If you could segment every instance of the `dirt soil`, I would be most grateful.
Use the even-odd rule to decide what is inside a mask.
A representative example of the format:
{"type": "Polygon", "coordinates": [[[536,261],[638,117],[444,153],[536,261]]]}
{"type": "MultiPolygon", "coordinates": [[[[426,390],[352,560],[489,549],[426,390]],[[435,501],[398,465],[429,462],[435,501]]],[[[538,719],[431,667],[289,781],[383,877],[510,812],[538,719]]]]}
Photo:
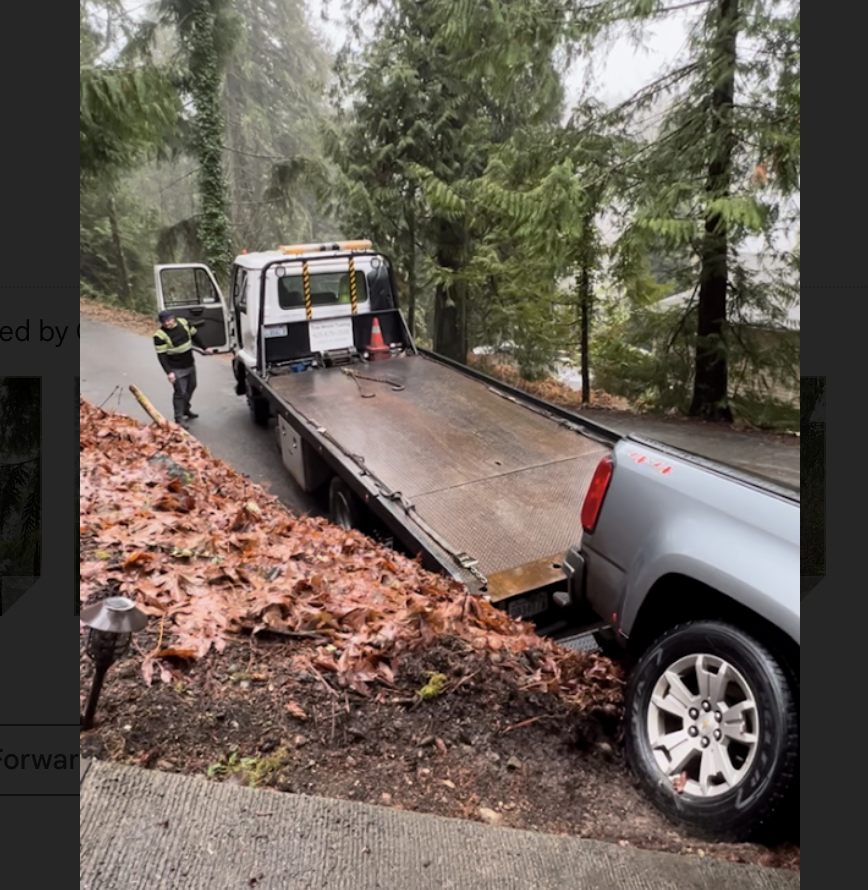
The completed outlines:
{"type": "MultiPolygon", "coordinates": [[[[80,733],[82,756],[274,789],[277,793],[305,793],[633,846],[800,871],[799,841],[774,847],[703,842],[669,823],[642,797],[624,763],[620,737],[625,669],[598,654],[566,650],[418,566],[362,537],[313,519],[292,517],[272,498],[214,459],[178,427],[145,427],[81,402],[81,605],[119,594],[134,598],[151,619],[126,658],[112,668],[101,697],[96,728],[80,733]]],[[[92,679],[82,625],[80,644],[80,707],[83,711],[92,679]]]]}
{"type": "MultiPolygon", "coordinates": [[[[687,854],[800,871],[800,848],[792,843],[770,848],[752,844],[708,843],[671,825],[653,809],[638,790],[623,761],[619,737],[620,709],[612,708],[579,715],[543,694],[523,691],[501,678],[493,681],[483,659],[459,645],[445,644],[403,661],[401,683],[369,701],[333,685],[318,672],[302,666],[306,643],[239,643],[191,668],[180,662],[171,665],[172,682],[144,688],[141,679],[142,656],[157,645],[158,632],[150,631],[137,638],[138,651],[113,669],[101,698],[97,728],[81,734],[81,755],[163,771],[212,776],[213,780],[271,788],[277,791],[352,800],[435,815],[492,822],[507,827],[595,839],[644,849],[687,854]],[[443,674],[458,688],[425,702],[416,693],[427,685],[431,671],[443,674]]],[[[81,648],[80,687],[82,710],[93,671],[81,648]]]]}

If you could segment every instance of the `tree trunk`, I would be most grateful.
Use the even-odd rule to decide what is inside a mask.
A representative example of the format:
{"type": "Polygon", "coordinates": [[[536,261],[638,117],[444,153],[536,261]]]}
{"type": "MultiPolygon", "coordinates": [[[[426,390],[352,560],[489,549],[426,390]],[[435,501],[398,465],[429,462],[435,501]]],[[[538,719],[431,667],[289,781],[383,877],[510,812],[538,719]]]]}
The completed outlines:
{"type": "MultiPolygon", "coordinates": [[[[227,187],[230,198],[231,227],[235,239],[242,244],[250,244],[251,240],[245,208],[252,200],[252,192],[248,179],[248,165],[250,161],[245,156],[246,146],[244,129],[236,123],[226,123],[226,143],[232,151],[229,161],[229,171],[227,187]]],[[[227,73],[224,88],[224,100],[228,121],[240,118],[243,113],[243,99],[240,74],[231,66],[227,73]]]]}
{"type": "Polygon", "coordinates": [[[456,361],[465,362],[467,357],[461,355],[460,312],[454,286],[448,289],[443,285],[438,285],[435,297],[435,315],[434,352],[456,361]]]}
{"type": "Polygon", "coordinates": [[[581,355],[582,401],[584,405],[589,405],[591,395],[590,372],[590,331],[593,309],[593,285],[592,274],[597,262],[595,220],[598,206],[602,196],[601,192],[595,192],[582,222],[582,232],[580,246],[580,269],[579,282],[581,355]]]}
{"type": "Polygon", "coordinates": [[[593,296],[592,291],[590,270],[586,259],[582,267],[580,275],[581,344],[582,403],[589,406],[591,393],[589,359],[589,346],[592,303],[593,296]]]}
{"type": "Polygon", "coordinates": [[[37,538],[35,546],[33,565],[33,575],[38,578],[41,574],[41,541],[39,535],[41,535],[41,531],[37,533],[37,538]]]}
{"type": "Polygon", "coordinates": [[[466,281],[462,281],[456,284],[456,290],[458,298],[459,318],[459,325],[458,338],[461,357],[461,362],[466,364],[469,350],[468,335],[468,310],[469,306],[468,293],[468,285],[466,281]]]}
{"type": "Polygon", "coordinates": [[[417,288],[416,245],[415,186],[413,190],[413,195],[409,203],[408,224],[409,241],[408,264],[408,323],[411,336],[415,338],[416,334],[417,288]]]}
{"type": "Polygon", "coordinates": [[[114,197],[110,194],[107,200],[107,213],[110,225],[112,241],[115,250],[118,273],[118,280],[120,297],[125,306],[131,306],[132,297],[127,264],[121,234],[114,197]]]}
{"type": "Polygon", "coordinates": [[[225,137],[225,124],[222,103],[222,73],[219,66],[214,32],[215,22],[208,0],[197,0],[193,12],[193,26],[191,34],[191,74],[193,103],[195,107],[195,150],[199,166],[199,186],[201,206],[200,238],[206,262],[211,266],[221,283],[227,282],[232,262],[231,242],[227,209],[227,185],[223,162],[223,145],[225,137]]]}
{"type": "MultiPolygon", "coordinates": [[[[462,289],[454,282],[447,286],[438,284],[435,297],[434,351],[446,357],[465,364],[467,359],[465,344],[466,338],[462,323],[464,318],[463,297],[462,289]]],[[[441,267],[454,272],[460,270],[460,240],[453,226],[447,223],[440,223],[440,243],[437,254],[437,262],[441,267]]]]}
{"type": "MultiPolygon", "coordinates": [[[[689,415],[716,421],[732,422],[732,414],[728,404],[728,370],[725,345],[728,281],[728,234],[725,219],[718,213],[708,211],[701,251],[701,264],[694,393],[689,415]]],[[[708,202],[730,196],[732,161],[735,144],[732,116],[735,90],[735,71],[737,59],[737,41],[740,25],[739,0],[719,0],[719,15],[712,62],[716,85],[711,98],[711,132],[713,151],[706,186],[708,202]]]]}

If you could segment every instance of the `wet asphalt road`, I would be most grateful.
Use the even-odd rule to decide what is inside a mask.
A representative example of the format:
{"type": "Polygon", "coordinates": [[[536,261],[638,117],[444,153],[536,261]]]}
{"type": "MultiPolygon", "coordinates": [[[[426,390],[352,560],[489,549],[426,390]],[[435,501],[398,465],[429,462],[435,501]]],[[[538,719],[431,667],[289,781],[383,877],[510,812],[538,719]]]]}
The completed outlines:
{"type": "MultiPolygon", "coordinates": [[[[276,447],[276,436],[273,426],[267,430],[257,427],[251,419],[245,399],[234,394],[234,379],[229,358],[224,356],[197,356],[198,386],[192,405],[200,417],[191,423],[190,432],[217,457],[265,488],[296,514],[324,515],[326,505],[313,499],[296,485],[283,466],[276,447]]],[[[137,385],[159,411],[168,418],[172,417],[172,388],[162,371],[149,338],[81,317],[80,371],[82,395],[92,403],[136,418],[146,423],[151,421],[129,390],[130,383],[137,385]]]]}

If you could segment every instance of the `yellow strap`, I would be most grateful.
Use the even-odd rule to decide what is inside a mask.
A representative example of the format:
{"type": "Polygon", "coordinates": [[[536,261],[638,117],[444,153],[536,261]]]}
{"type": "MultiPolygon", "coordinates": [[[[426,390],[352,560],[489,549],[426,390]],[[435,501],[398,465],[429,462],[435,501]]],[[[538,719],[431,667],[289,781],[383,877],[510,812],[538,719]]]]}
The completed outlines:
{"type": "Polygon", "coordinates": [[[303,281],[304,297],[307,320],[310,321],[313,315],[312,299],[309,266],[306,261],[303,265],[303,281]]]}
{"type": "Polygon", "coordinates": [[[355,316],[358,312],[358,300],[357,285],[355,275],[355,266],[354,257],[349,257],[349,276],[350,294],[352,309],[352,314],[355,316]]]}

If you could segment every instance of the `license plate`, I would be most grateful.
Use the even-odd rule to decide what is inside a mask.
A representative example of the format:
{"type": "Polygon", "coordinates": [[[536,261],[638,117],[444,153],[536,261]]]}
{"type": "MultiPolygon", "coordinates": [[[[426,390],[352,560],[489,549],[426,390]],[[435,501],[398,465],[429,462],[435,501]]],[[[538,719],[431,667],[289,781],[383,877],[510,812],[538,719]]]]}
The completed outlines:
{"type": "Polygon", "coordinates": [[[288,327],[284,325],[280,326],[268,327],[264,329],[264,333],[265,339],[270,339],[284,337],[288,336],[288,327]]]}
{"type": "Polygon", "coordinates": [[[509,604],[508,609],[510,617],[517,619],[525,619],[545,612],[548,608],[548,594],[544,592],[525,597],[509,604]]]}

